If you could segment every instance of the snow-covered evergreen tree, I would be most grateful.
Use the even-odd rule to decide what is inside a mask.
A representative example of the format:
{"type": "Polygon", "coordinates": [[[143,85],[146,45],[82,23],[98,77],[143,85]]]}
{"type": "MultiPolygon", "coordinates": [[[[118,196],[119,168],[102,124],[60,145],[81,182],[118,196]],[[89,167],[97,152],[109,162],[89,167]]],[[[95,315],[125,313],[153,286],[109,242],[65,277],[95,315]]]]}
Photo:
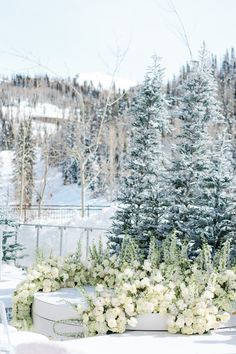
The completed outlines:
{"type": "Polygon", "coordinates": [[[121,242],[125,235],[127,235],[135,240],[140,249],[147,255],[151,236],[155,232],[160,212],[160,202],[161,198],[160,181],[160,176],[163,169],[163,135],[168,131],[169,125],[169,121],[166,109],[166,104],[162,90],[162,70],[158,58],[154,56],[152,65],[147,72],[144,81],[137,94],[132,110],[132,125],[131,138],[127,163],[127,176],[123,179],[118,199],[120,206],[114,218],[112,230],[110,237],[111,244],[116,252],[119,251],[121,242]]]}
{"type": "Polygon", "coordinates": [[[2,257],[3,262],[14,261],[20,258],[24,258],[23,257],[22,251],[26,248],[24,246],[16,241],[17,227],[19,226],[16,220],[8,215],[9,214],[0,209],[0,228],[1,226],[3,228],[3,232],[2,237],[3,235],[2,244],[2,253],[3,259],[2,257]]]}
{"type": "Polygon", "coordinates": [[[169,197],[167,202],[168,206],[165,215],[165,222],[160,227],[160,232],[168,234],[173,229],[178,230],[182,236],[192,243],[192,253],[197,250],[203,238],[213,247],[213,251],[218,248],[222,242],[227,236],[231,236],[234,225],[232,218],[232,200],[229,192],[230,188],[231,174],[230,168],[225,151],[226,146],[222,140],[211,127],[215,126],[222,131],[224,124],[220,105],[217,99],[217,87],[205,54],[203,50],[200,62],[193,63],[191,71],[181,87],[182,95],[180,99],[179,116],[182,122],[181,133],[177,139],[172,166],[169,172],[169,197]]]}
{"type": "Polygon", "coordinates": [[[76,134],[78,127],[78,119],[75,113],[72,118],[69,119],[66,125],[65,140],[65,149],[66,147],[65,156],[66,154],[65,159],[63,163],[63,174],[64,184],[67,184],[78,183],[79,177],[79,163],[74,156],[73,156],[71,151],[76,147],[76,141],[77,137],[76,134]]]}
{"type": "Polygon", "coordinates": [[[29,120],[25,120],[20,123],[16,140],[14,154],[14,166],[15,164],[14,172],[14,176],[16,188],[16,196],[21,208],[25,205],[31,205],[33,190],[34,182],[33,169],[35,161],[35,155],[34,144],[32,136],[32,126],[30,118],[29,120]]]}
{"type": "Polygon", "coordinates": [[[14,140],[13,125],[12,121],[3,116],[3,114],[1,110],[0,111],[0,148],[3,150],[10,150],[13,148],[14,144],[14,140]]]}

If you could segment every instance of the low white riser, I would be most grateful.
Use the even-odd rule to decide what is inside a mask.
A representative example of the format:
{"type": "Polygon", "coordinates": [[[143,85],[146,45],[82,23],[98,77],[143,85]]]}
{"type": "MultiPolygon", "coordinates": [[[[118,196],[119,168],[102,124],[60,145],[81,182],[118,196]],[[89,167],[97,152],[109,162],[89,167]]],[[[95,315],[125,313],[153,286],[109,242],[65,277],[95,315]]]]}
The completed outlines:
{"type": "MultiPolygon", "coordinates": [[[[33,328],[35,332],[45,335],[54,339],[74,339],[72,338],[67,336],[59,335],[56,334],[53,329],[54,321],[43,318],[33,313],[33,328]]],[[[62,324],[60,323],[61,324],[56,324],[56,331],[62,334],[63,333],[78,333],[82,331],[82,327],[79,325],[62,324]]]]}
{"type": "Polygon", "coordinates": [[[231,315],[231,317],[229,321],[223,324],[220,328],[229,328],[236,327],[236,315],[234,314],[235,315],[231,315]]]}
{"type": "Polygon", "coordinates": [[[166,331],[167,329],[167,319],[166,317],[159,314],[150,314],[146,315],[142,315],[138,316],[137,320],[138,320],[137,324],[135,328],[133,327],[127,326],[127,329],[130,330],[134,330],[157,331],[166,331]]]}
{"type": "MultiPolygon", "coordinates": [[[[33,306],[33,318],[34,330],[39,333],[54,337],[53,325],[54,321],[73,319],[71,318],[78,319],[79,317],[77,313],[67,302],[71,302],[75,304],[82,304],[86,309],[87,303],[79,289],[65,288],[67,289],[61,289],[56,292],[48,293],[44,293],[40,292],[35,294],[33,306]]],[[[135,328],[128,326],[127,330],[160,331],[167,331],[167,318],[158,314],[149,314],[147,315],[138,316],[138,322],[135,328]]],[[[71,332],[73,331],[78,332],[78,326],[74,326],[66,324],[58,324],[57,327],[60,332],[71,332]]],[[[230,320],[228,322],[221,326],[221,328],[236,327],[236,315],[232,315],[230,320]]],[[[95,292],[93,287],[86,287],[87,291],[94,296],[95,292]]]]}

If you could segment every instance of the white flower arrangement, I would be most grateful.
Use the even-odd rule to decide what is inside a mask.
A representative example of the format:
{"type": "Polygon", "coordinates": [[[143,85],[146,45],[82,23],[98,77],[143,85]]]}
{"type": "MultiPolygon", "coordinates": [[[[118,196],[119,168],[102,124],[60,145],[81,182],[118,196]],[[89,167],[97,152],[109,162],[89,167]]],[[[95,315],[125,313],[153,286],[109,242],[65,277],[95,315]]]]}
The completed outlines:
{"type": "Polygon", "coordinates": [[[123,249],[121,255],[110,257],[108,252],[103,252],[100,244],[98,251],[94,246],[91,250],[90,263],[86,266],[81,263],[79,250],[76,254],[63,259],[59,257],[44,260],[37,264],[28,271],[27,279],[15,290],[13,312],[15,325],[21,328],[30,327],[32,323],[30,311],[34,295],[37,291],[51,292],[63,287],[80,287],[87,284],[95,286],[96,296],[91,297],[85,293],[88,306],[73,305],[79,315],[84,328],[84,335],[89,336],[110,332],[121,333],[125,331],[127,326],[136,327],[138,315],[157,313],[167,316],[168,326],[168,331],[172,333],[193,334],[201,334],[217,328],[228,319],[236,307],[236,269],[228,268],[226,262],[228,243],[223,249],[213,260],[209,259],[209,246],[204,246],[198,257],[194,261],[183,255],[182,246],[177,244],[176,239],[173,235],[163,246],[161,250],[162,258],[157,262],[155,245],[152,240],[148,259],[143,261],[139,260],[134,252],[135,248],[127,243],[127,249],[123,249]],[[128,261],[129,254],[132,261],[128,261]]]}

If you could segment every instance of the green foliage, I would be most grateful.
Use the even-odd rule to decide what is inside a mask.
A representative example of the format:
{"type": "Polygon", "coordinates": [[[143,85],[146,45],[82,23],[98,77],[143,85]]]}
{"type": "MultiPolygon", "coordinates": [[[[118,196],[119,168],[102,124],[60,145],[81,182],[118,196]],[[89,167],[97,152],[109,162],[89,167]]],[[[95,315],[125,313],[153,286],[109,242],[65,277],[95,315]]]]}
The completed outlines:
{"type": "Polygon", "coordinates": [[[230,265],[231,247],[231,240],[227,240],[223,245],[217,252],[214,258],[214,266],[220,271],[225,271],[230,265]]]}
{"type": "MultiPolygon", "coordinates": [[[[218,327],[220,323],[228,320],[236,299],[236,273],[229,267],[230,242],[226,243],[213,261],[209,245],[203,243],[198,259],[188,259],[186,246],[178,242],[177,233],[173,232],[162,244],[158,252],[155,238],[151,237],[148,259],[139,259],[140,250],[128,236],[124,239],[119,259],[114,254],[111,258],[103,249],[101,243],[98,247],[92,246],[91,251],[92,261],[84,265],[76,260],[79,256],[73,255],[64,258],[56,257],[43,260],[28,271],[27,279],[17,287],[13,301],[14,324],[20,328],[32,325],[31,308],[35,292],[40,291],[48,292],[57,290],[62,287],[79,287],[88,306],[70,304],[80,314],[77,323],[83,326],[86,335],[104,334],[109,331],[123,333],[130,321],[135,326],[137,316],[148,313],[158,313],[172,317],[168,329],[173,333],[180,332],[184,334],[202,333],[218,327]],[[86,285],[95,285],[96,295],[90,296],[84,287],[86,285]],[[207,320],[206,316],[210,316],[211,321],[207,320]]],[[[58,320],[57,325],[64,322],[58,320]]],[[[61,333],[55,328],[56,333],[61,333]]],[[[80,331],[77,336],[82,336],[80,331]]],[[[72,320],[68,319],[68,323],[72,320]]]]}
{"type": "Polygon", "coordinates": [[[100,239],[97,247],[94,243],[90,248],[89,250],[90,256],[90,261],[96,263],[96,264],[100,264],[102,263],[104,259],[109,258],[109,249],[105,249],[104,251],[103,245],[101,240],[100,239]]]}
{"type": "Polygon", "coordinates": [[[131,264],[132,264],[141,260],[140,256],[141,256],[140,250],[138,246],[133,239],[126,235],[122,241],[121,250],[119,254],[120,265],[121,264],[126,264],[124,263],[131,264]]]}
{"type": "Polygon", "coordinates": [[[132,123],[130,140],[127,157],[126,170],[127,172],[122,180],[118,199],[120,206],[115,215],[110,236],[111,245],[115,253],[118,253],[120,249],[122,240],[127,233],[139,246],[142,257],[147,257],[149,248],[150,235],[155,233],[162,206],[162,193],[164,193],[161,181],[164,162],[165,158],[164,145],[164,136],[169,132],[169,117],[167,113],[167,104],[162,89],[162,82],[163,70],[161,69],[159,59],[154,55],[152,65],[148,69],[143,82],[136,94],[131,111],[132,119],[132,123]]]}
{"type": "Polygon", "coordinates": [[[17,227],[18,225],[16,221],[11,218],[1,211],[0,212],[0,226],[2,229],[2,245],[3,257],[3,261],[7,262],[11,261],[15,261],[24,257],[25,256],[22,252],[25,248],[23,245],[16,241],[17,231],[17,227]]]}
{"type": "Polygon", "coordinates": [[[3,261],[7,262],[11,261],[15,261],[24,257],[25,255],[22,254],[22,252],[25,248],[23,245],[17,242],[15,242],[16,231],[3,231],[2,250],[3,248],[3,261]]]}
{"type": "Polygon", "coordinates": [[[161,259],[161,254],[160,249],[157,244],[157,240],[156,240],[155,236],[151,236],[150,239],[149,252],[148,256],[148,260],[150,261],[152,268],[157,268],[160,263],[161,259]]]}

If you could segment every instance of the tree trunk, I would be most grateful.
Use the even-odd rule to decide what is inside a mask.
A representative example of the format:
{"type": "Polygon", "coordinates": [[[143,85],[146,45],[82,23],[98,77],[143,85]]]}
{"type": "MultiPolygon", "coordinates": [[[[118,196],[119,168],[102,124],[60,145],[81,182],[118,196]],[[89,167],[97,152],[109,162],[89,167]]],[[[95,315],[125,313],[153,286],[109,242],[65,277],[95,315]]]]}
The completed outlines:
{"type": "Polygon", "coordinates": [[[84,218],[85,214],[85,186],[86,188],[85,181],[85,169],[84,162],[81,162],[80,165],[80,169],[81,185],[81,217],[84,218]]]}

